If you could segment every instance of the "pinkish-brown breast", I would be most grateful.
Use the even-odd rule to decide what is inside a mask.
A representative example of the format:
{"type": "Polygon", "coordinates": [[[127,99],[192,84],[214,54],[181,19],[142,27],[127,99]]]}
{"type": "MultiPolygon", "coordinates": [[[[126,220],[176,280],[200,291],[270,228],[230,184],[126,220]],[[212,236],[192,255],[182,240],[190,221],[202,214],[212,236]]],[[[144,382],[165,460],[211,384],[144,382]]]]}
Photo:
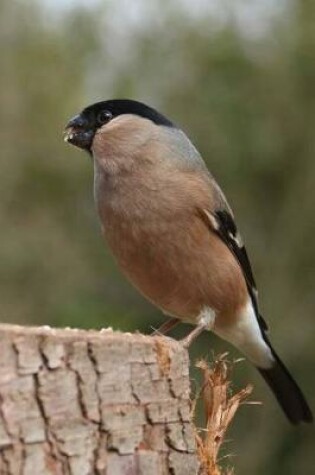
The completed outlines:
{"type": "Polygon", "coordinates": [[[110,206],[103,202],[100,211],[104,235],[118,263],[126,275],[142,294],[167,313],[192,322],[206,305],[211,307],[225,320],[232,318],[240,307],[244,305],[247,295],[246,285],[240,268],[233,255],[222,241],[209,229],[201,218],[199,210],[212,203],[207,183],[192,174],[184,174],[155,181],[155,188],[153,181],[148,178],[141,180],[141,174],[136,177],[131,176],[120,182],[116,198],[119,204],[115,204],[111,195],[110,206]]]}

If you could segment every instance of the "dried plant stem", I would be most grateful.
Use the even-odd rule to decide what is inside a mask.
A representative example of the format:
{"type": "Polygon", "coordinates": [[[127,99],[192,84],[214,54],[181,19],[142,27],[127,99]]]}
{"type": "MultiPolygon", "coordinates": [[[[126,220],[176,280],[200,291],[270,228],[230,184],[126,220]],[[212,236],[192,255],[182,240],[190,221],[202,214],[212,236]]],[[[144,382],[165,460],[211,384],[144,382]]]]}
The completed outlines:
{"type": "MultiPolygon", "coordinates": [[[[225,355],[220,356],[222,357],[217,358],[211,367],[203,360],[199,361],[196,366],[202,370],[203,374],[203,384],[201,392],[205,410],[206,424],[205,429],[197,431],[196,436],[197,449],[199,458],[201,462],[201,475],[223,475],[222,470],[218,464],[218,454],[228,428],[239,406],[252,392],[252,386],[249,385],[234,395],[229,394],[230,383],[229,382],[229,374],[231,366],[225,359],[225,355]]],[[[233,473],[230,471],[227,475],[233,473]]]]}

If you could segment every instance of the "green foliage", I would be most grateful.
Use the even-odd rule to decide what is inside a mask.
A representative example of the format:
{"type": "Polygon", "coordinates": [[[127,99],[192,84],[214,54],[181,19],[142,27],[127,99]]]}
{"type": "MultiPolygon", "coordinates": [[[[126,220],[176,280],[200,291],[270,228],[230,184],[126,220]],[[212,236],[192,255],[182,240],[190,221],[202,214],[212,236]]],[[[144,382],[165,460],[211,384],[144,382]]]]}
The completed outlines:
{"type": "MultiPolygon", "coordinates": [[[[92,165],[88,157],[62,143],[62,128],[69,117],[85,105],[101,98],[127,96],[146,101],[165,112],[187,131],[225,190],[235,210],[251,256],[260,290],[262,312],[270,323],[273,341],[310,396],[315,392],[311,364],[314,355],[312,316],[315,305],[314,282],[315,252],[314,237],[315,136],[314,132],[315,98],[313,92],[315,80],[315,5],[307,0],[284,2],[281,11],[274,14],[260,34],[247,33],[246,24],[236,21],[228,2],[223,22],[213,13],[192,16],[180,4],[180,0],[141,2],[143,13],[135,22],[128,19],[119,0],[84,8],[80,2],[65,10],[49,9],[45,2],[2,0],[0,4],[0,140],[1,144],[0,205],[0,307],[2,320],[57,325],[101,328],[108,325],[126,330],[148,331],[162,320],[160,313],[143,300],[122,277],[102,241],[92,199],[92,165]]],[[[239,381],[257,380],[256,399],[264,399],[266,408],[249,407],[243,410],[232,434],[240,457],[232,461],[240,474],[310,473],[312,453],[311,435],[306,428],[297,433],[288,426],[265,388],[246,365],[241,364],[239,381]]],[[[209,354],[212,348],[226,351],[227,345],[204,334],[193,348],[193,357],[209,354]]]]}

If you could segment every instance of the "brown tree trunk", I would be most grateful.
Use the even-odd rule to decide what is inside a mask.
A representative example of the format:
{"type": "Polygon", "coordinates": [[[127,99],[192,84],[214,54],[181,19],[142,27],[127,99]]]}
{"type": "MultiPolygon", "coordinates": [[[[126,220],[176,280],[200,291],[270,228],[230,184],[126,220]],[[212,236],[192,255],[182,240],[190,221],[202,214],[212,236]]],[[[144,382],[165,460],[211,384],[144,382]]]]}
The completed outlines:
{"type": "Polygon", "coordinates": [[[99,474],[110,475],[192,475],[197,473],[199,465],[195,451],[195,434],[190,415],[189,359],[187,353],[180,344],[165,338],[118,333],[107,330],[101,332],[73,330],[61,330],[1,325],[0,330],[0,475],[62,475],[66,474],[77,475],[99,474]]]}

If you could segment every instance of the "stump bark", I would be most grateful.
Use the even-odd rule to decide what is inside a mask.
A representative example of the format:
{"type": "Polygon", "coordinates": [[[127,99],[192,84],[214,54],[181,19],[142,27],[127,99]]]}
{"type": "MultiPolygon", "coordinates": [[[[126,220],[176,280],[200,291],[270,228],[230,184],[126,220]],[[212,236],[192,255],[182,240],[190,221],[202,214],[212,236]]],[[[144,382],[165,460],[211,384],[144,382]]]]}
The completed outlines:
{"type": "Polygon", "coordinates": [[[192,475],[198,473],[199,462],[196,455],[195,432],[191,419],[190,407],[189,356],[181,345],[171,339],[114,332],[106,330],[100,332],[64,329],[32,328],[7,325],[0,325],[0,475],[92,475],[192,475]]]}

